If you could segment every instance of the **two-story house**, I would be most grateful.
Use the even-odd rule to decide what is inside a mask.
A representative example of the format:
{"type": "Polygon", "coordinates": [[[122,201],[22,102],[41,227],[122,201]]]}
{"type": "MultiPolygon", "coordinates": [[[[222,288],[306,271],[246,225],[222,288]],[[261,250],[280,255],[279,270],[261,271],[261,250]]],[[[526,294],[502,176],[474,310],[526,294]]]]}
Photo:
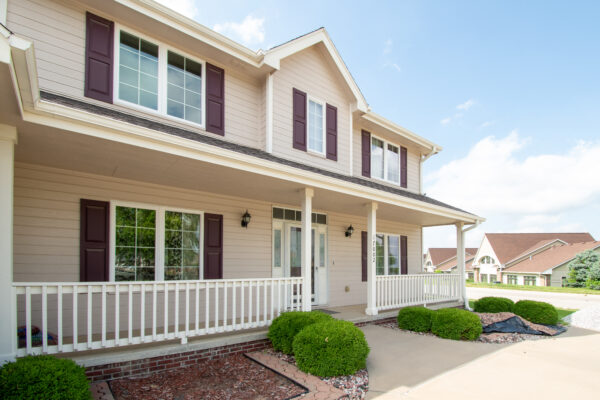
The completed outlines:
{"type": "Polygon", "coordinates": [[[0,0],[0,254],[1,354],[4,360],[28,354],[73,353],[172,341],[184,344],[191,338],[267,326],[281,311],[356,305],[362,314],[374,317],[382,311],[413,304],[463,300],[464,232],[483,218],[422,195],[422,161],[442,148],[372,111],[324,28],[265,51],[255,52],[151,0],[0,0]],[[459,273],[442,277],[418,275],[422,270],[422,227],[456,224],[459,273]]]}

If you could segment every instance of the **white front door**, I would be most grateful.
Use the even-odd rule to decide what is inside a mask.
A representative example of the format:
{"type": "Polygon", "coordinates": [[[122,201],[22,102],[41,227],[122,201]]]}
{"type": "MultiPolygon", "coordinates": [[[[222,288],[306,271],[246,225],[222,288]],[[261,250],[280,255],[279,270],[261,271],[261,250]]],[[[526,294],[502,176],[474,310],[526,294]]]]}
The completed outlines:
{"type": "MultiPolygon", "coordinates": [[[[277,259],[282,258],[283,262],[278,267],[276,262],[273,269],[273,276],[296,277],[302,276],[301,259],[301,249],[302,245],[301,224],[290,222],[282,222],[280,226],[274,227],[274,252],[277,253],[281,245],[281,252],[277,255],[277,259]]],[[[314,224],[312,228],[311,259],[311,283],[312,303],[315,305],[322,305],[327,304],[328,299],[327,292],[327,245],[326,226],[314,224]]]]}

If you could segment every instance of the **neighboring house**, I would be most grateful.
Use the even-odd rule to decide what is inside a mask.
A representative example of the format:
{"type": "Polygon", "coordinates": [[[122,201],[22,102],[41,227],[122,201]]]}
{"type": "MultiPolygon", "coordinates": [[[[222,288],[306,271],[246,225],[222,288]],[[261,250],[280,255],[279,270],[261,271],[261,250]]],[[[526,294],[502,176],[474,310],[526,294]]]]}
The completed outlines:
{"type": "Polygon", "coordinates": [[[464,302],[463,265],[452,277],[421,274],[423,226],[456,225],[458,246],[464,242],[465,228],[484,219],[423,195],[421,163],[442,148],[372,111],[324,28],[265,51],[255,52],[151,0],[100,1],[0,0],[0,47],[0,248],[1,358],[46,353],[105,352],[95,363],[107,362],[111,348],[142,344],[150,355],[149,343],[168,341],[187,343],[188,338],[267,326],[281,311],[356,305],[370,319],[382,311],[421,301],[464,302]],[[36,325],[42,332],[37,343],[29,334],[36,325]],[[17,342],[17,326],[26,330],[17,342]]]}
{"type": "MultiPolygon", "coordinates": [[[[465,279],[474,280],[474,273],[472,265],[477,249],[473,248],[465,250],[465,279]]],[[[458,270],[458,266],[457,257],[455,256],[450,259],[440,264],[435,268],[435,272],[450,273],[456,273],[458,270]]]]}
{"type": "MultiPolygon", "coordinates": [[[[478,250],[473,265],[475,282],[505,282],[506,280],[503,276],[504,270],[510,265],[553,247],[568,244],[591,242],[595,239],[588,233],[486,233],[478,250]]],[[[533,282],[532,278],[528,278],[525,284],[529,284],[533,282]]],[[[542,283],[538,279],[535,284],[542,283]]],[[[525,282],[523,278],[518,282],[525,282]]]]}
{"type": "MultiPolygon", "coordinates": [[[[446,247],[444,248],[429,248],[427,252],[424,256],[424,271],[432,273],[441,266],[444,265],[453,260],[456,262],[457,251],[457,247],[451,248],[446,247]]],[[[469,256],[473,256],[477,251],[477,248],[465,248],[465,255],[466,257],[465,262],[473,258],[469,256]]]]}
{"type": "Polygon", "coordinates": [[[565,285],[569,270],[568,265],[575,257],[579,253],[588,250],[600,251],[600,242],[594,241],[595,242],[576,243],[570,244],[562,243],[547,247],[543,250],[507,263],[503,273],[503,283],[508,284],[512,284],[542,286],[551,286],[560,287],[565,285]]]}

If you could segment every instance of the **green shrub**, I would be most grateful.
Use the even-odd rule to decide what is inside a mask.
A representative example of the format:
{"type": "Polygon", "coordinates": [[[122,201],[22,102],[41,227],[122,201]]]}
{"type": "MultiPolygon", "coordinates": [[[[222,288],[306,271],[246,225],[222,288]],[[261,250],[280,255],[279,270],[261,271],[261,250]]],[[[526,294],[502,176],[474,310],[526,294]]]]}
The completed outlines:
{"type": "Polygon", "coordinates": [[[514,313],[533,323],[548,325],[556,325],[558,322],[558,313],[554,306],[548,303],[528,300],[521,300],[516,303],[514,307],[514,313]]]}
{"type": "Polygon", "coordinates": [[[0,370],[0,399],[38,399],[67,400],[92,399],[89,389],[89,383],[85,374],[85,369],[71,360],[65,359],[59,359],[52,356],[28,356],[6,364],[0,370]]]}
{"type": "Polygon", "coordinates": [[[476,340],[482,332],[482,327],[480,319],[477,315],[468,311],[459,309],[448,308],[439,310],[434,313],[432,319],[432,326],[431,331],[436,335],[440,337],[456,340],[476,340]]]}
{"type": "Polygon", "coordinates": [[[474,302],[474,311],[481,313],[490,313],[509,312],[513,312],[514,305],[513,301],[507,298],[499,297],[484,297],[474,302]]]}
{"type": "Polygon", "coordinates": [[[353,374],[360,369],[365,368],[368,354],[370,350],[362,331],[352,323],[347,321],[332,320],[311,325],[303,329],[294,339],[293,348],[298,368],[304,372],[323,377],[353,374]]]}
{"type": "Polygon", "coordinates": [[[274,319],[269,329],[268,338],[270,339],[274,349],[279,350],[287,354],[293,354],[292,344],[295,336],[306,326],[320,322],[324,322],[334,320],[331,316],[318,311],[304,312],[296,311],[282,313],[279,317],[274,319]]]}
{"type": "Polygon", "coordinates": [[[422,307],[407,307],[400,310],[397,317],[398,326],[402,329],[418,332],[429,332],[431,329],[431,323],[433,312],[432,310],[422,307]]]}

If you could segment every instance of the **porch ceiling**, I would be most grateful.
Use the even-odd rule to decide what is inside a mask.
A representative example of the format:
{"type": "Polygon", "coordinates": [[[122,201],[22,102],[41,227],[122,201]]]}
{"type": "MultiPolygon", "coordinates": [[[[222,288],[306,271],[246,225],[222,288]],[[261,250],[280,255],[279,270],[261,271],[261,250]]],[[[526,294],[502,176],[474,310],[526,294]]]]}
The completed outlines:
{"type": "MultiPolygon", "coordinates": [[[[16,148],[15,158],[17,162],[30,163],[100,175],[214,193],[251,199],[284,205],[300,205],[302,184],[259,174],[170,154],[79,134],[45,126],[24,122],[18,124],[19,142],[16,148]]],[[[367,199],[329,190],[315,188],[312,208],[324,211],[332,211],[366,217],[365,206],[367,199]]],[[[452,224],[455,220],[442,216],[379,202],[378,218],[424,226],[452,224]]]]}

